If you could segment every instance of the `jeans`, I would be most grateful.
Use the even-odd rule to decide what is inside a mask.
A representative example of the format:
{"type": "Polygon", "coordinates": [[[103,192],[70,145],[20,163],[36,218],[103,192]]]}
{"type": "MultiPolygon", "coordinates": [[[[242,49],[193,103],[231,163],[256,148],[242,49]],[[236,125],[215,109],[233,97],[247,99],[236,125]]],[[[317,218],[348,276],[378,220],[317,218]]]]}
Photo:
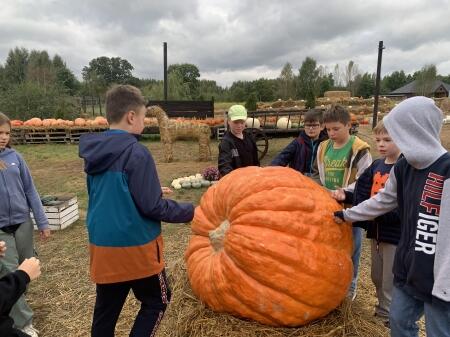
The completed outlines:
{"type": "Polygon", "coordinates": [[[391,333],[391,337],[418,337],[418,330],[417,321],[425,314],[426,337],[450,337],[450,303],[426,303],[411,296],[400,288],[394,286],[393,296],[389,314],[391,333]]]}
{"type": "Polygon", "coordinates": [[[358,273],[359,267],[359,262],[361,254],[362,241],[363,233],[363,229],[359,227],[353,227],[352,229],[353,243],[353,252],[352,256],[353,270],[353,276],[351,284],[349,291],[352,294],[356,294],[357,288],[358,273]]]}

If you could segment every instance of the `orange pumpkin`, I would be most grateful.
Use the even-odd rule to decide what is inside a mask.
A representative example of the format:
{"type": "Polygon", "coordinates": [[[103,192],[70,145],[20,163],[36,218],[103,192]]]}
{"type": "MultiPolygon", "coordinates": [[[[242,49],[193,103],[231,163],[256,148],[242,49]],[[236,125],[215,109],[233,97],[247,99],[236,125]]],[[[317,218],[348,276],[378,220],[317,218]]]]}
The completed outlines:
{"type": "Polygon", "coordinates": [[[24,125],[27,126],[42,126],[42,120],[39,118],[32,118],[24,122],[24,125]]]}
{"type": "Polygon", "coordinates": [[[281,167],[247,167],[232,171],[207,190],[196,209],[192,225],[192,236],[185,255],[189,279],[193,290],[197,297],[215,311],[230,313],[237,316],[248,318],[273,326],[298,326],[326,315],[340,304],[345,297],[352,277],[352,267],[351,254],[352,248],[351,229],[349,225],[337,225],[332,218],[332,212],[342,208],[330,196],[328,192],[310,179],[289,168],[281,167]]]}
{"type": "Polygon", "coordinates": [[[12,127],[13,126],[21,126],[25,123],[23,121],[19,120],[12,120],[10,122],[12,127]]]}
{"type": "Polygon", "coordinates": [[[86,120],[83,118],[76,118],[74,121],[74,125],[77,126],[85,126],[86,124],[86,120]]]}

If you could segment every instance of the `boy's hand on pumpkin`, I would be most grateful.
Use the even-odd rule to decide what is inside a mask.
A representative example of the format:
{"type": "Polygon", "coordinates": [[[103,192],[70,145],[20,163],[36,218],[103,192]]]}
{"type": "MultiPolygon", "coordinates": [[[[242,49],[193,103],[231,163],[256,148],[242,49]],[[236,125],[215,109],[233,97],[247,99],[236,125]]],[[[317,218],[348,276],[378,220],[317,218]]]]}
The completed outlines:
{"type": "Polygon", "coordinates": [[[334,221],[338,224],[343,224],[345,221],[344,214],[343,216],[343,211],[337,211],[333,213],[334,219],[334,221]]]}
{"type": "Polygon", "coordinates": [[[331,197],[336,200],[339,201],[344,201],[345,199],[345,193],[344,189],[340,188],[341,189],[333,190],[331,192],[331,197]]]}

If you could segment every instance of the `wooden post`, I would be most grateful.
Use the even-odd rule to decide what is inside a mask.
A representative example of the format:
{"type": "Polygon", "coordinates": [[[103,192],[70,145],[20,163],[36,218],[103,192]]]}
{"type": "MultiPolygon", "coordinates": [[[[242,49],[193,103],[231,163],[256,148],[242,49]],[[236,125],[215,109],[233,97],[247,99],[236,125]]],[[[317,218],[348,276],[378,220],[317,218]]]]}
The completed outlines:
{"type": "Polygon", "coordinates": [[[384,42],[379,40],[377,69],[376,80],[374,99],[374,107],[373,111],[372,128],[374,128],[375,127],[378,121],[377,122],[378,108],[379,97],[380,87],[380,76],[381,70],[382,56],[382,52],[384,48],[383,43],[384,42]]]}
{"type": "Polygon", "coordinates": [[[164,42],[163,45],[164,63],[164,100],[167,101],[168,97],[168,88],[167,69],[167,42],[164,42]]]}

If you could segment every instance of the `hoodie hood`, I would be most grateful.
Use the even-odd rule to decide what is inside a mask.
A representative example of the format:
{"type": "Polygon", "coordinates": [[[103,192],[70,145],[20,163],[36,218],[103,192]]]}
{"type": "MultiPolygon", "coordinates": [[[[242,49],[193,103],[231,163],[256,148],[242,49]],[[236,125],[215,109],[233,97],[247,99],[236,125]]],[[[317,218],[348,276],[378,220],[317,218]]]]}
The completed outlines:
{"type": "Polygon", "coordinates": [[[14,152],[16,152],[10,148],[6,148],[8,147],[4,148],[3,150],[0,150],[0,160],[3,157],[5,157],[11,153],[14,152]]]}
{"type": "Polygon", "coordinates": [[[443,115],[442,111],[437,107],[432,99],[421,96],[417,96],[405,100],[398,104],[383,120],[386,129],[394,142],[403,154],[409,164],[418,169],[423,169],[429,166],[448,151],[441,145],[440,138],[440,132],[442,127],[443,115]]]}
{"type": "Polygon", "coordinates": [[[90,175],[98,174],[103,172],[110,168],[123,153],[125,151],[138,142],[138,136],[124,131],[109,130],[102,133],[91,133],[80,136],[79,149],[79,156],[85,160],[85,172],[90,175]]]}

